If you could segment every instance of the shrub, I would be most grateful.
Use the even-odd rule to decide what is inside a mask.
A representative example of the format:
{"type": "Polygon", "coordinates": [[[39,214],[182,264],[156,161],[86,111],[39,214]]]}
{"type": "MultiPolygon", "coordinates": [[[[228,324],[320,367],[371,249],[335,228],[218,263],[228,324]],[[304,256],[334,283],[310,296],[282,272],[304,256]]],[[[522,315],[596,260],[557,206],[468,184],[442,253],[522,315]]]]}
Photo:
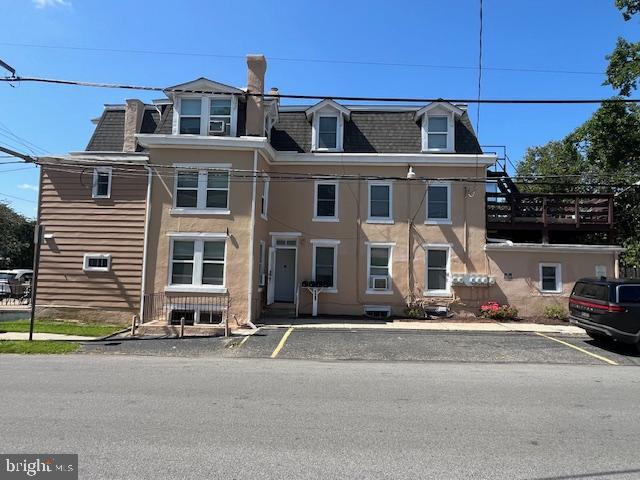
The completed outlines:
{"type": "Polygon", "coordinates": [[[514,307],[506,304],[505,305],[501,305],[493,301],[491,301],[484,304],[480,307],[480,315],[485,318],[488,318],[496,320],[513,320],[517,319],[518,314],[518,310],[514,307]]]}
{"type": "Polygon", "coordinates": [[[569,315],[567,311],[563,306],[559,305],[549,305],[544,307],[543,312],[544,317],[549,318],[547,319],[561,320],[565,321],[568,320],[569,315]]]}
{"type": "Polygon", "coordinates": [[[426,314],[425,308],[423,303],[419,301],[414,301],[416,302],[411,302],[407,304],[404,311],[405,315],[409,318],[425,318],[426,314]]]}

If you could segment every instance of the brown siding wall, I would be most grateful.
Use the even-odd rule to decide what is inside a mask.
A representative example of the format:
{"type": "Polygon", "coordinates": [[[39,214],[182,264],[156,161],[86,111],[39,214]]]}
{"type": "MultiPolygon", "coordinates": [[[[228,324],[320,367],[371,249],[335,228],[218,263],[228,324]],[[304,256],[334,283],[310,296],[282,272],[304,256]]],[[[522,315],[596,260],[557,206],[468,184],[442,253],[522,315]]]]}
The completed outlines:
{"type": "Polygon", "coordinates": [[[39,218],[47,234],[53,234],[53,238],[48,239],[42,244],[37,306],[88,307],[135,313],[139,307],[145,222],[147,174],[143,167],[113,168],[111,199],[92,199],[92,177],[93,167],[75,167],[42,167],[41,200],[39,218]],[[111,271],[107,272],[83,272],[83,258],[85,253],[103,253],[112,255],[111,271]]]}

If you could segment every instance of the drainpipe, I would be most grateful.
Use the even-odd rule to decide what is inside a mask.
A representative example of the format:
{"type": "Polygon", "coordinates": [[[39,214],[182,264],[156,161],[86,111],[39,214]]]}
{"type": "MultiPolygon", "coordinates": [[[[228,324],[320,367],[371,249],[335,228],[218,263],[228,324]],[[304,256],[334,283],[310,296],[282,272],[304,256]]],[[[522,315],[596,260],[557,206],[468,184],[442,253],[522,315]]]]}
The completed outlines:
{"type": "Polygon", "coordinates": [[[151,207],[151,197],[152,175],[151,167],[145,165],[144,167],[147,171],[148,176],[147,187],[144,234],[143,243],[142,276],[141,283],[140,319],[140,323],[144,323],[144,312],[146,288],[146,272],[148,248],[148,242],[151,207]]]}
{"type": "Polygon", "coordinates": [[[254,148],[253,176],[252,185],[251,220],[251,228],[249,238],[249,269],[248,302],[248,319],[250,324],[253,319],[252,304],[253,306],[254,283],[253,279],[254,273],[254,246],[255,224],[256,199],[258,163],[258,150],[254,148]]]}
{"type": "Polygon", "coordinates": [[[413,277],[412,244],[412,224],[413,222],[411,216],[411,181],[409,178],[407,182],[407,232],[407,288],[410,302],[415,302],[414,293],[412,277],[413,277]]]}
{"type": "Polygon", "coordinates": [[[468,190],[466,184],[463,188],[463,198],[464,196],[463,205],[463,214],[464,222],[463,233],[464,237],[463,237],[464,261],[464,273],[467,274],[468,272],[468,262],[469,258],[468,247],[468,227],[467,210],[467,206],[468,190]]]}

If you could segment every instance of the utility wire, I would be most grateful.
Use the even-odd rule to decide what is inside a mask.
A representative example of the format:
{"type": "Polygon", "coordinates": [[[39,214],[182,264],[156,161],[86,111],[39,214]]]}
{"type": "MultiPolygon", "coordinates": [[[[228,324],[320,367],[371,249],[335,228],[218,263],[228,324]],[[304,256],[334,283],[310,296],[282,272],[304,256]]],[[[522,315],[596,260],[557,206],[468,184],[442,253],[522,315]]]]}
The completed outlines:
{"type": "MultiPolygon", "coordinates": [[[[200,57],[239,59],[244,60],[246,56],[201,52],[168,51],[89,47],[84,47],[65,45],[51,45],[8,42],[0,42],[3,46],[80,51],[111,53],[122,53],[142,55],[154,55],[200,57]]],[[[330,59],[283,57],[268,56],[269,61],[347,65],[420,68],[445,69],[468,70],[477,70],[476,66],[464,65],[432,64],[375,61],[330,59]]],[[[570,70],[506,67],[485,67],[485,70],[513,72],[559,74],[597,75],[604,76],[605,72],[570,70]]]]}
{"type": "Polygon", "coordinates": [[[619,103],[640,103],[640,99],[630,99],[617,97],[600,99],[493,99],[459,98],[393,97],[371,97],[322,95],[284,94],[268,94],[244,92],[223,92],[208,90],[199,90],[111,83],[104,83],[34,77],[11,76],[13,77],[1,77],[0,81],[9,83],[28,82],[57,84],[87,87],[165,92],[172,93],[187,93],[215,95],[229,95],[247,97],[251,96],[257,97],[318,100],[319,99],[327,99],[362,102],[390,102],[423,103],[441,102],[475,104],[596,104],[619,103]]]}

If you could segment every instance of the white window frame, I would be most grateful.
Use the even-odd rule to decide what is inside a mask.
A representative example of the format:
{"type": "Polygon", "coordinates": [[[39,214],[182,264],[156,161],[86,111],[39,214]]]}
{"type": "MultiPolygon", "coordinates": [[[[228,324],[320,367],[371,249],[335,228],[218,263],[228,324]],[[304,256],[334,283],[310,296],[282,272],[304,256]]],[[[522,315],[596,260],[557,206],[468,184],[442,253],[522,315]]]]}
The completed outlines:
{"type": "Polygon", "coordinates": [[[539,262],[539,291],[543,294],[562,294],[563,290],[562,271],[562,265],[559,263],[539,262]],[[555,290],[547,290],[543,289],[543,278],[542,273],[543,267],[554,267],[556,270],[556,286],[555,290]]]}
{"type": "MultiPolygon", "coordinates": [[[[180,134],[181,108],[182,99],[188,99],[193,100],[200,99],[201,103],[200,120],[200,136],[209,136],[209,127],[211,98],[222,99],[231,98],[231,116],[230,133],[228,137],[235,137],[237,133],[238,98],[234,95],[217,95],[213,96],[207,95],[185,95],[177,98],[175,103],[174,114],[174,119],[172,133],[175,135],[194,135],[192,134],[180,134]]],[[[196,117],[188,115],[186,117],[196,117]]]]}
{"type": "Polygon", "coordinates": [[[263,186],[261,200],[261,211],[260,215],[263,220],[268,220],[268,211],[269,195],[270,179],[269,175],[263,172],[262,174],[263,178],[263,186]]]}
{"type": "Polygon", "coordinates": [[[343,151],[344,121],[342,113],[334,110],[330,112],[326,110],[321,110],[314,113],[312,123],[312,150],[321,152],[325,151],[334,152],[338,152],[343,151]],[[336,148],[319,148],[319,121],[320,117],[333,117],[337,119],[336,125],[336,148]]]}
{"type": "Polygon", "coordinates": [[[394,224],[393,199],[393,181],[379,181],[368,181],[367,219],[367,223],[394,224]],[[371,190],[373,186],[389,186],[389,216],[385,217],[375,217],[371,216],[371,198],[372,200],[371,190]]]}
{"type": "Polygon", "coordinates": [[[325,248],[333,248],[334,252],[333,261],[333,284],[331,288],[324,289],[322,293],[338,293],[338,259],[340,240],[324,239],[313,239],[309,242],[312,244],[312,278],[315,282],[316,276],[316,250],[318,247],[325,248]]]}
{"type": "Polygon", "coordinates": [[[93,168],[92,185],[92,198],[96,199],[111,198],[112,180],[112,167],[108,166],[101,166],[93,168]],[[106,195],[98,195],[98,178],[100,174],[104,174],[108,174],[108,190],[106,195]]]}
{"type": "Polygon", "coordinates": [[[224,317],[228,308],[223,307],[209,308],[205,306],[200,305],[187,303],[188,304],[170,304],[169,311],[167,317],[166,316],[167,323],[170,323],[171,315],[174,313],[172,312],[177,310],[194,311],[194,325],[222,325],[224,322],[224,317]],[[200,315],[202,312],[221,313],[221,322],[217,324],[213,323],[200,323],[200,315]]]}
{"type": "Polygon", "coordinates": [[[451,253],[452,249],[450,244],[423,244],[425,264],[424,265],[424,289],[423,294],[426,296],[447,296],[451,295],[451,253]],[[428,274],[429,270],[428,263],[429,250],[440,251],[445,251],[446,255],[446,289],[428,289],[428,274]]]}
{"type": "Polygon", "coordinates": [[[452,199],[452,187],[451,182],[440,182],[427,182],[425,190],[425,224],[452,224],[452,219],[451,217],[452,207],[451,203],[452,199]],[[447,218],[430,218],[429,215],[429,194],[428,196],[429,187],[447,187],[447,218]]]}
{"type": "Polygon", "coordinates": [[[258,283],[259,287],[264,287],[266,284],[266,270],[265,266],[266,254],[266,245],[264,241],[260,239],[259,244],[258,267],[258,283]],[[265,281],[262,280],[265,279],[265,281]]]}
{"type": "Polygon", "coordinates": [[[109,272],[111,269],[111,254],[97,253],[86,253],[83,257],[83,271],[88,272],[109,272]],[[90,259],[94,259],[107,260],[107,267],[92,267],[88,264],[90,259]]]}
{"type": "Polygon", "coordinates": [[[317,222],[339,222],[339,182],[332,180],[316,180],[314,183],[314,189],[313,216],[312,221],[317,222]],[[335,188],[335,199],[334,216],[318,216],[318,189],[320,185],[333,185],[335,188]]]}
{"type": "Polygon", "coordinates": [[[174,184],[171,214],[224,215],[230,215],[231,211],[230,207],[231,193],[230,188],[231,164],[174,164],[174,184]],[[227,208],[218,208],[206,207],[208,172],[216,170],[224,170],[228,171],[227,195],[227,208]],[[197,207],[177,207],[178,172],[198,172],[197,207]]]}
{"type": "Polygon", "coordinates": [[[393,259],[393,251],[395,246],[395,242],[366,242],[367,248],[367,263],[366,294],[385,295],[393,294],[393,275],[392,271],[393,259]],[[371,275],[370,271],[371,267],[371,248],[388,248],[389,252],[388,263],[388,286],[387,290],[375,290],[370,287],[370,281],[371,275]]]}
{"type": "Polygon", "coordinates": [[[454,152],[455,147],[454,140],[454,128],[455,122],[453,114],[449,113],[435,112],[431,114],[427,113],[423,116],[422,127],[422,150],[426,152],[454,152]],[[429,117],[445,117],[447,120],[447,132],[429,132],[428,126],[429,122],[429,117]],[[445,148],[429,148],[428,137],[429,139],[429,133],[436,134],[447,134],[447,142],[445,148]]]}
{"type": "Polygon", "coordinates": [[[227,279],[228,253],[229,242],[227,242],[228,237],[226,233],[199,233],[169,233],[169,259],[167,285],[164,291],[171,292],[191,292],[214,293],[227,293],[226,283],[227,279]],[[225,243],[223,271],[223,285],[211,285],[202,283],[202,278],[204,246],[204,242],[212,242],[215,241],[220,241],[225,243]],[[192,280],[192,284],[172,284],[174,241],[194,241],[194,250],[192,280]]]}

